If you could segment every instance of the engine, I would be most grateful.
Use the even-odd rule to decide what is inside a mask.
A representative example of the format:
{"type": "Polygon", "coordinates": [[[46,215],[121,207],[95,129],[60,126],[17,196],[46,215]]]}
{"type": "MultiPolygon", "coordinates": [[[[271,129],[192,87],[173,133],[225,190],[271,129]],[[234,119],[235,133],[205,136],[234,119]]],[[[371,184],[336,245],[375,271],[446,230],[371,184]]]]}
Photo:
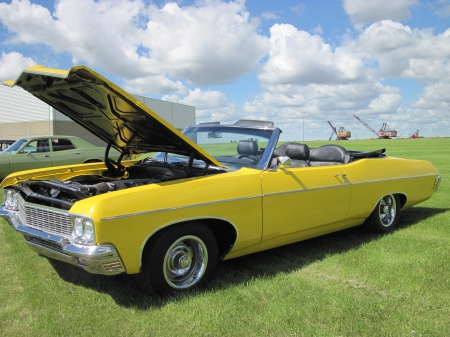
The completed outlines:
{"type": "Polygon", "coordinates": [[[59,180],[33,180],[21,182],[14,187],[19,190],[26,201],[46,206],[64,209],[70,209],[74,203],[80,200],[102,194],[149,184],[157,183],[185,178],[194,176],[214,174],[224,172],[219,170],[195,167],[188,173],[185,164],[180,162],[170,164],[153,160],[144,160],[127,168],[125,178],[120,179],[120,177],[112,178],[107,176],[89,175],[83,175],[77,176],[65,181],[59,180]]]}

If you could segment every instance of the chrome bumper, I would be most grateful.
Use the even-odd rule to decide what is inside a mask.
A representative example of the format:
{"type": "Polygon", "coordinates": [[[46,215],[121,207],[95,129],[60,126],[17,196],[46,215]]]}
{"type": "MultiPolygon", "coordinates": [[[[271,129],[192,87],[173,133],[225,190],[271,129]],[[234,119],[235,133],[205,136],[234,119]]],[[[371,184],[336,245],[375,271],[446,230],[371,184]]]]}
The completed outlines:
{"type": "Polygon", "coordinates": [[[4,218],[7,222],[23,235],[30,248],[35,251],[44,256],[71,264],[80,267],[93,274],[114,275],[121,273],[125,271],[123,264],[114,246],[108,244],[96,246],[84,246],[71,243],[68,239],[58,236],[50,234],[31,228],[22,225],[17,212],[6,210],[1,204],[0,209],[0,218],[4,218]]]}

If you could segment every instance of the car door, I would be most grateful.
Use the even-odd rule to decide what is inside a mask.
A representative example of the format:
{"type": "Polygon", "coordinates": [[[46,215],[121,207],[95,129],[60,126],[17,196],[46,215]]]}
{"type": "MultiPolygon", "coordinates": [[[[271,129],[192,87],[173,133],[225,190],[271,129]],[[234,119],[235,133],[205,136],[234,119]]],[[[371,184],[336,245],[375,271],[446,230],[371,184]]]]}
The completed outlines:
{"type": "Polygon", "coordinates": [[[10,164],[11,172],[48,167],[52,165],[51,152],[48,139],[32,139],[27,142],[17,153],[11,155],[10,160],[10,164]]]}
{"type": "Polygon", "coordinates": [[[69,138],[60,138],[56,139],[51,139],[52,149],[52,165],[57,166],[75,164],[82,163],[84,159],[81,150],[76,148],[76,147],[69,138]]]}
{"type": "Polygon", "coordinates": [[[345,221],[348,212],[350,197],[350,188],[343,165],[332,165],[328,166],[289,168],[279,168],[275,171],[268,170],[262,172],[263,208],[263,230],[262,243],[283,240],[288,240],[315,231],[320,227],[345,221]]]}

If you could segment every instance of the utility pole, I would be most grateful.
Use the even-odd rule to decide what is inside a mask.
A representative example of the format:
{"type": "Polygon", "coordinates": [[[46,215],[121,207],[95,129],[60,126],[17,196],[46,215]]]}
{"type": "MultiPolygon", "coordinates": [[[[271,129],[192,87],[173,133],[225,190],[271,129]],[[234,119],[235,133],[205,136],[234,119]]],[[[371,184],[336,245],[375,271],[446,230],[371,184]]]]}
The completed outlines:
{"type": "Polygon", "coordinates": [[[303,117],[303,143],[304,141],[304,120],[305,112],[301,112],[301,113],[303,117]]]}

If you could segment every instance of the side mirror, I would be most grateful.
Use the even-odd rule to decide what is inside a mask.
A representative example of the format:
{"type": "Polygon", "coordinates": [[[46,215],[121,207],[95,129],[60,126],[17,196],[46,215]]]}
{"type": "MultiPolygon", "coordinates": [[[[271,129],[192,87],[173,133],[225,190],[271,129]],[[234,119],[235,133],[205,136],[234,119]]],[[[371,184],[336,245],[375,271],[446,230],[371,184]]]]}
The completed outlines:
{"type": "Polygon", "coordinates": [[[273,171],[278,171],[276,170],[280,167],[284,168],[288,168],[291,166],[292,162],[290,158],[286,156],[280,156],[282,157],[277,157],[277,164],[273,169],[273,171]]]}
{"type": "Polygon", "coordinates": [[[286,156],[282,156],[284,157],[279,157],[278,156],[277,161],[279,165],[279,166],[286,167],[290,167],[292,163],[291,159],[288,157],[286,156]]]}

